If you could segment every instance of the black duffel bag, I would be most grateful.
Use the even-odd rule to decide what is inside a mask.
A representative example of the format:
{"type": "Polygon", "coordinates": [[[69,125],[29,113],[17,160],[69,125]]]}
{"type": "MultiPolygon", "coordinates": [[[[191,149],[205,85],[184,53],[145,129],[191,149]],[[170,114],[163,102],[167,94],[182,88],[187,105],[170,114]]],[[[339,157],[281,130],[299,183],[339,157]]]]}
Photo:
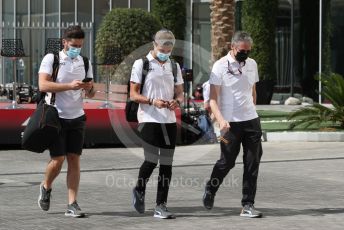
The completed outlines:
{"type": "Polygon", "coordinates": [[[45,150],[48,149],[51,144],[58,136],[61,129],[60,119],[59,118],[57,109],[52,105],[46,104],[45,100],[41,100],[38,104],[36,109],[30,118],[29,122],[24,131],[22,139],[22,147],[27,150],[34,152],[41,153],[45,150]]]}
{"type": "MultiPolygon", "coordinates": [[[[45,92],[39,92],[38,99],[37,108],[31,116],[22,136],[22,148],[34,152],[41,153],[50,147],[51,143],[56,140],[61,130],[61,125],[59,117],[58,112],[54,105],[55,103],[56,94],[52,93],[51,97],[50,104],[47,104],[45,100],[46,94],[45,92]]],[[[59,69],[59,55],[54,55],[53,70],[52,77],[54,83],[56,80],[59,69]]]]}

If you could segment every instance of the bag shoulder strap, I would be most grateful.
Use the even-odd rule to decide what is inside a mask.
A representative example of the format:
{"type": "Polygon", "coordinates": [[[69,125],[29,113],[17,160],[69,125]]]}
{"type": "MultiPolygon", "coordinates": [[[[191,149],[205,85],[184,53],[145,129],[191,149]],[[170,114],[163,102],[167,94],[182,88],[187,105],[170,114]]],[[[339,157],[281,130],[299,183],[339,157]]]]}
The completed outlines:
{"type": "Polygon", "coordinates": [[[143,57],[142,59],[143,63],[142,73],[142,77],[140,89],[140,95],[142,92],[145,81],[147,75],[149,71],[149,59],[148,61],[147,57],[143,57]]]}
{"type": "Polygon", "coordinates": [[[86,79],[89,68],[89,59],[87,57],[83,56],[82,56],[84,64],[85,72],[85,77],[86,79]]]}
{"type": "Polygon", "coordinates": [[[174,59],[170,59],[172,68],[172,72],[174,77],[174,81],[176,84],[177,80],[177,64],[175,60],[174,59]]]}
{"type": "MultiPolygon", "coordinates": [[[[55,82],[56,81],[59,69],[59,54],[54,54],[53,70],[52,75],[53,82],[55,82]]],[[[51,100],[50,99],[50,104],[53,105],[55,104],[56,94],[57,93],[52,93],[51,100]]]]}
{"type": "Polygon", "coordinates": [[[55,82],[56,81],[59,69],[59,54],[54,54],[53,70],[52,75],[53,82],[55,82]]]}

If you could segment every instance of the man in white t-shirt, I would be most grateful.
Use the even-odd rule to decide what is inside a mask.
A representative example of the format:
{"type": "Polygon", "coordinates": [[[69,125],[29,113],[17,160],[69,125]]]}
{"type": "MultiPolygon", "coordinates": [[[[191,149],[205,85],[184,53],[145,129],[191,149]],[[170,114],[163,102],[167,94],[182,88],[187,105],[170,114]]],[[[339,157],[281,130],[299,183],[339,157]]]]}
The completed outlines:
{"type": "Polygon", "coordinates": [[[40,193],[38,201],[39,206],[43,211],[48,211],[50,206],[50,197],[52,189],[52,184],[54,180],[59,174],[65,159],[67,159],[68,164],[67,175],[68,201],[66,216],[79,217],[85,216],[76,201],[80,178],[80,156],[82,152],[86,119],[85,113],[83,109],[83,90],[87,97],[93,97],[95,93],[92,82],[93,77],[91,63],[87,60],[88,64],[85,64],[83,58],[80,54],[81,47],[83,46],[85,34],[80,26],[70,26],[64,31],[63,40],[64,49],[59,52],[59,63],[58,74],[55,83],[52,78],[54,58],[54,54],[47,54],[42,61],[39,72],[39,88],[41,92],[46,92],[47,94],[44,99],[49,104],[55,100],[54,104],[58,111],[62,128],[58,138],[53,142],[49,148],[51,159],[47,166],[44,180],[40,186],[40,193]],[[89,66],[86,74],[85,65],[89,66]],[[83,82],[87,79],[91,81],[83,82]]]}
{"type": "Polygon", "coordinates": [[[143,59],[136,60],[133,66],[131,76],[130,96],[131,100],[138,102],[139,106],[137,117],[139,123],[138,130],[141,136],[145,159],[139,170],[138,180],[136,185],[133,189],[133,207],[140,213],[144,213],[145,209],[145,205],[144,201],[146,185],[153,171],[160,162],[156,205],[154,212],[154,217],[166,219],[174,217],[173,213],[169,212],[166,206],[168,194],[172,173],[172,164],[175,147],[177,132],[175,110],[183,100],[183,81],[179,65],[177,63],[177,76],[173,76],[173,69],[170,56],[175,43],[175,38],[172,32],[163,28],[155,34],[153,45],[154,49],[150,51],[146,57],[149,63],[149,70],[146,76],[142,92],[140,94],[140,88],[142,81],[143,59]]]}
{"type": "Polygon", "coordinates": [[[251,50],[253,41],[248,33],[239,31],[234,34],[232,39],[231,48],[228,54],[214,63],[210,78],[210,104],[212,112],[219,123],[221,132],[221,154],[220,159],[216,162],[209,180],[206,186],[203,201],[205,208],[210,209],[213,207],[215,195],[223,180],[230,170],[235,166],[235,162],[240,150],[240,145],[243,145],[243,160],[244,166],[243,185],[242,192],[243,196],[241,201],[243,208],[240,215],[246,217],[261,217],[262,213],[256,210],[254,206],[259,166],[262,153],[261,137],[262,133],[259,118],[255,109],[256,97],[256,92],[255,83],[259,81],[257,66],[256,62],[247,56],[251,50]]]}

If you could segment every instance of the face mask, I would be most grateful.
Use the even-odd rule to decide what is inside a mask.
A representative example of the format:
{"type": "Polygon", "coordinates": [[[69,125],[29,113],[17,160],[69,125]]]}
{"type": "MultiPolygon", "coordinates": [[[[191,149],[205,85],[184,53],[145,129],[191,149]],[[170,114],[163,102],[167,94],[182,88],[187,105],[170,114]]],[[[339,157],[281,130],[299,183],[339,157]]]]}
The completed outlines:
{"type": "Polygon", "coordinates": [[[159,52],[158,50],[157,53],[157,57],[160,61],[164,62],[167,61],[171,54],[172,53],[167,53],[167,54],[159,52]]]}
{"type": "Polygon", "coordinates": [[[243,62],[248,58],[249,52],[244,52],[240,51],[242,52],[239,51],[235,56],[235,58],[239,63],[243,62]]]}
{"type": "Polygon", "coordinates": [[[69,57],[73,59],[77,57],[80,53],[81,52],[81,48],[77,48],[75,47],[69,46],[69,48],[67,52],[66,52],[69,57]]]}

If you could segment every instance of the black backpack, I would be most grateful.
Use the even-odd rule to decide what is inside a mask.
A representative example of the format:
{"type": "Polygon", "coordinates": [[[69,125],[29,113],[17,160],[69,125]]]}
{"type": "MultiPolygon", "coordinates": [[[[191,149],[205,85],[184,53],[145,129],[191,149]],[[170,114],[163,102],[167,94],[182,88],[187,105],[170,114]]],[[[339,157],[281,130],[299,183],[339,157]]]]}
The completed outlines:
{"type": "MultiPolygon", "coordinates": [[[[52,80],[55,81],[57,77],[59,69],[59,54],[52,54],[54,55],[53,70],[53,74],[51,75],[55,76],[55,79],[52,80]]],[[[89,59],[87,57],[83,56],[82,56],[84,64],[85,72],[85,78],[86,78],[89,68],[89,59]]],[[[44,92],[39,91],[38,93],[38,97],[37,104],[46,96],[46,93],[44,92]]],[[[54,94],[53,92],[52,97],[55,97],[55,93],[54,94]]]]}
{"type": "MultiPolygon", "coordinates": [[[[130,78],[129,78],[127,86],[127,98],[126,105],[125,109],[126,119],[129,122],[138,122],[137,115],[139,105],[140,104],[131,100],[130,99],[130,78]]],[[[143,63],[142,76],[142,81],[140,87],[140,95],[142,92],[146,77],[149,71],[149,61],[146,56],[142,58],[143,63]]],[[[172,72],[174,77],[174,81],[176,84],[177,80],[177,66],[176,62],[172,59],[170,59],[171,60],[172,72]]]]}

